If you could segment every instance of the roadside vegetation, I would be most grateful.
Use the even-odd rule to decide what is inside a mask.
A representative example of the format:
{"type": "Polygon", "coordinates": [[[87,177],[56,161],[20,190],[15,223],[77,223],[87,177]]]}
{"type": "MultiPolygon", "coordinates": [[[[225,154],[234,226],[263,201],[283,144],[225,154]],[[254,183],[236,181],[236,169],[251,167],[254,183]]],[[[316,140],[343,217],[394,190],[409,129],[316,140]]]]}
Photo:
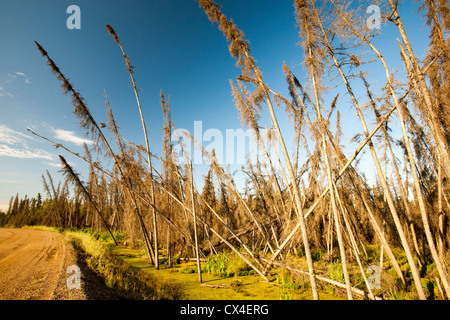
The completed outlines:
{"type": "MultiPolygon", "coordinates": [[[[428,51],[418,59],[396,6],[405,5],[393,0],[380,2],[381,23],[394,27],[398,34],[397,50],[404,64],[402,72],[394,72],[375,44],[380,31],[367,28],[366,1],[352,8],[346,0],[295,0],[293,9],[298,26],[305,76],[295,75],[287,64],[280,61],[288,89],[285,95],[272,90],[252,54],[250,43],[236,24],[221,11],[221,6],[211,0],[197,0],[208,18],[223,34],[240,73],[230,84],[242,125],[255,131],[255,142],[264,156],[270,151],[260,133],[262,112],[266,112],[270,120],[269,137],[280,144],[279,169],[270,161],[249,162],[241,171],[247,178],[244,191],[240,192],[232,173],[220,165],[215,154],[196,144],[210,165],[201,190],[196,187],[192,163],[183,149],[184,163],[179,163],[173,153],[171,107],[162,91],[160,95],[163,147],[161,155],[151,148],[139,94],[130,57],[126,54],[126,39],[120,39],[113,27],[106,24],[105,37],[108,32],[116,44],[118,65],[125,63],[125,76],[130,78],[139,117],[136,122],[142,126],[145,145],[132,142],[119,132],[120,119],[114,119],[113,106],[105,93],[106,120],[94,119],[83,97],[70,82],[49,52],[36,42],[37,48],[71,100],[74,114],[88,137],[95,142],[93,147],[84,146],[84,153],[76,152],[35,132],[30,132],[52,144],[66,155],[60,155],[62,180],[56,184],[48,171],[42,177],[46,198],[12,197],[7,213],[0,216],[0,224],[8,226],[43,225],[65,229],[89,229],[99,236],[105,234],[116,247],[145,250],[135,263],[160,278],[171,268],[184,275],[194,275],[199,286],[205,286],[210,275],[230,279],[237,289],[242,278],[251,277],[280,287],[281,299],[294,299],[293,289],[308,291],[309,297],[317,300],[324,291],[351,299],[450,299],[448,215],[450,211],[448,176],[450,172],[450,61],[449,41],[450,13],[447,0],[422,0],[419,14],[430,31],[428,51]],[[345,117],[352,117],[361,129],[346,146],[342,138],[341,111],[350,110],[345,117]],[[293,124],[294,137],[286,137],[277,123],[282,109],[293,124]],[[363,157],[373,164],[377,182],[370,186],[359,164],[363,157]],[[89,165],[89,174],[82,178],[64,157],[76,157],[89,165]],[[375,289],[368,269],[379,266],[380,287],[375,289]],[[287,149],[286,139],[294,140],[294,150],[287,149]]],[[[128,268],[107,251],[93,244],[83,234],[73,233],[74,242],[88,254],[90,263],[111,285],[155,298],[178,297],[170,288],[146,292],[143,286],[145,282],[153,283],[153,278],[138,278],[131,286],[117,276],[128,268]]]]}
{"type": "MultiPolygon", "coordinates": [[[[110,248],[114,243],[109,235],[102,233],[93,232],[89,229],[79,230],[64,229],[52,227],[40,226],[24,226],[27,228],[53,232],[58,232],[63,234],[66,241],[70,242],[79,253],[83,260],[92,271],[100,277],[108,288],[112,289],[119,299],[140,300],[177,300],[183,298],[181,287],[169,280],[164,281],[159,279],[155,276],[141,271],[137,268],[121,259],[116,255],[111,253],[110,248]]],[[[121,241],[123,235],[116,233],[115,238],[121,241]]]]}

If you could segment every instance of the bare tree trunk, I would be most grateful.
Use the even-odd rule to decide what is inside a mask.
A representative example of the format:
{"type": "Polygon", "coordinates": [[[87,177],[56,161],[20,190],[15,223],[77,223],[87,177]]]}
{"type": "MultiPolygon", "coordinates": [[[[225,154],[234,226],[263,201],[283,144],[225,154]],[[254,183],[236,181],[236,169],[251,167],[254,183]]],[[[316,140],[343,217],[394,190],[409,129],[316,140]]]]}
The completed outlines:
{"type": "Polygon", "coordinates": [[[192,167],[192,163],[189,164],[190,174],[190,179],[191,181],[190,190],[192,202],[192,206],[193,222],[195,245],[195,250],[197,263],[198,279],[199,283],[202,283],[202,279],[201,268],[199,252],[198,238],[197,231],[197,217],[195,207],[194,189],[194,185],[192,167]]]}
{"type": "Polygon", "coordinates": [[[127,66],[127,70],[130,76],[132,85],[136,100],[143,130],[145,139],[147,156],[148,167],[150,179],[150,196],[152,204],[153,205],[151,209],[153,219],[154,239],[154,260],[155,268],[159,270],[158,245],[157,218],[156,212],[153,207],[155,204],[155,195],[153,177],[153,171],[150,151],[148,135],[146,126],[141,106],[138,90],[135,81],[133,73],[133,68],[130,63],[129,57],[127,56],[121,43],[119,40],[117,35],[111,26],[107,25],[106,26],[111,35],[119,46],[124,58],[125,62],[127,66]]]}
{"type": "MultiPolygon", "coordinates": [[[[393,19],[391,19],[397,27],[400,33],[402,40],[405,45],[409,58],[412,63],[413,77],[416,79],[419,91],[425,103],[425,108],[424,112],[426,116],[429,125],[437,142],[439,155],[441,153],[443,166],[448,175],[450,172],[450,151],[442,130],[437,127],[439,121],[434,110],[431,94],[426,84],[423,73],[420,71],[420,67],[409,41],[409,40],[397,10],[397,1],[389,0],[392,11],[393,19]]],[[[450,287],[446,288],[447,294],[450,294],[450,287]]]]}
{"type": "MultiPolygon", "coordinates": [[[[350,238],[355,258],[356,258],[362,276],[367,287],[369,291],[369,296],[372,300],[376,300],[370,286],[368,280],[366,276],[366,273],[362,265],[360,257],[360,252],[358,251],[358,247],[355,238],[345,211],[346,211],[342,204],[336,185],[335,185],[333,181],[333,186],[336,193],[336,197],[338,201],[348,234],[350,238]]],[[[346,287],[348,291],[348,287],[346,283],[346,287]]]]}
{"type": "Polygon", "coordinates": [[[442,170],[441,157],[439,154],[438,169],[438,182],[437,180],[438,186],[438,219],[439,235],[438,239],[439,243],[439,254],[442,261],[444,261],[444,216],[443,209],[442,196],[443,192],[442,187],[442,170]]]}
{"type": "MultiPolygon", "coordinates": [[[[361,186],[364,185],[361,179],[357,174],[354,168],[350,167],[347,171],[349,175],[349,179],[357,192],[357,194],[362,201],[369,217],[369,221],[370,221],[379,240],[383,246],[395,270],[402,281],[403,285],[406,285],[406,281],[399,265],[384,235],[384,233],[377,223],[374,215],[369,205],[369,201],[364,191],[361,186]]],[[[344,168],[343,163],[346,159],[346,158],[339,146],[333,143],[336,154],[337,153],[336,157],[340,163],[344,168]]],[[[331,134],[332,133],[328,132],[329,136],[331,140],[331,134]]]]}
{"type": "MultiPolygon", "coordinates": [[[[273,108],[270,98],[266,90],[264,90],[266,98],[267,103],[269,108],[271,119],[280,142],[285,160],[293,187],[295,201],[299,218],[300,227],[302,232],[303,243],[305,250],[305,255],[307,260],[310,278],[312,292],[313,294],[314,300],[319,300],[319,295],[317,289],[317,285],[315,279],[315,274],[314,269],[306,227],[306,222],[303,215],[300,194],[298,187],[295,183],[296,179],[293,167],[280,129],[273,108]]],[[[263,82],[259,74],[257,74],[259,83],[264,87],[265,87],[263,82]]]]}
{"type": "MultiPolygon", "coordinates": [[[[407,218],[410,228],[413,243],[416,253],[420,259],[421,256],[418,245],[417,240],[416,234],[408,200],[408,194],[407,190],[408,188],[406,185],[406,192],[405,192],[397,163],[391,144],[389,140],[388,133],[386,127],[387,126],[383,126],[383,130],[385,137],[385,158],[386,160],[386,147],[389,147],[390,152],[394,166],[400,188],[405,208],[407,218]]],[[[379,114],[376,109],[376,106],[370,91],[369,85],[364,76],[362,71],[358,64],[359,74],[365,86],[367,95],[369,99],[377,120],[379,120],[379,114]]],[[[406,184],[408,183],[407,180],[408,173],[407,170],[407,162],[405,162],[405,166],[406,184]]],[[[385,159],[385,175],[387,174],[387,164],[385,159]]],[[[385,220],[383,220],[383,234],[384,232],[385,224],[385,220]]],[[[382,263],[380,260],[380,268],[382,268],[382,263]]],[[[421,263],[419,259],[419,264],[421,267],[421,263]]],[[[382,261],[382,255],[380,259],[382,261]]],[[[386,201],[386,198],[383,199],[386,201]]],[[[381,248],[383,249],[383,245],[381,248]]]]}
{"type": "MultiPolygon", "coordinates": [[[[385,195],[399,235],[401,242],[406,254],[420,299],[427,300],[420,280],[420,275],[416,265],[406,238],[390,192],[382,171],[375,149],[371,141],[369,142],[369,146],[383,190],[385,195]]],[[[362,36],[355,30],[351,24],[338,8],[335,6],[336,10],[351,30],[373,50],[381,61],[386,71],[386,77],[391,91],[391,95],[393,98],[403,126],[404,127],[403,119],[397,97],[393,88],[389,70],[382,55],[380,53],[369,40],[362,36]]],[[[358,103],[346,78],[343,74],[342,70],[339,66],[339,70],[355,105],[366,136],[368,135],[367,127],[362,113],[358,103]]],[[[334,56],[335,65],[340,66],[334,56]]],[[[334,6],[335,2],[334,0],[330,0],[334,6]]],[[[405,131],[403,131],[404,137],[405,135],[405,131]]]]}
{"type": "MultiPolygon", "coordinates": [[[[326,168],[326,172],[328,179],[330,194],[331,207],[338,240],[342,266],[347,290],[347,296],[349,300],[353,300],[347,265],[347,261],[345,251],[337,207],[336,204],[335,193],[333,187],[333,179],[331,171],[331,163],[330,165],[328,146],[326,140],[326,126],[320,110],[318,86],[316,80],[316,72],[311,64],[310,69],[310,73],[312,80],[314,96],[315,100],[314,105],[317,119],[319,123],[320,135],[322,142],[322,156],[324,160],[326,168]]],[[[314,0],[310,1],[316,14],[317,22],[322,26],[320,17],[317,12],[314,0]]],[[[309,59],[313,59],[313,53],[311,47],[308,47],[309,59]]]]}
{"type": "MultiPolygon", "coordinates": [[[[411,149],[409,138],[405,125],[403,114],[399,106],[397,109],[402,130],[403,134],[404,142],[407,151],[409,162],[410,162],[413,179],[416,192],[416,196],[418,201],[422,219],[424,229],[426,237],[433,259],[435,263],[445,289],[447,295],[450,299],[450,285],[447,279],[443,266],[442,262],[437,251],[431,231],[426,210],[419,179],[414,159],[414,156],[411,149]]],[[[393,98],[397,100],[394,90],[393,90],[391,81],[389,79],[390,88],[393,98]]],[[[399,103],[396,101],[396,106],[399,103]]],[[[399,43],[400,47],[402,48],[401,44],[399,43]]]]}
{"type": "MultiPolygon", "coordinates": [[[[353,154],[347,161],[340,171],[335,180],[337,180],[350,168],[351,164],[366,145],[370,140],[378,131],[384,123],[397,108],[393,107],[376,126],[371,133],[360,145],[353,154]]],[[[282,251],[299,229],[301,226],[300,220],[293,229],[285,239],[280,246],[270,258],[269,261],[274,261],[282,251]]],[[[304,215],[305,219],[315,210],[322,200],[324,196],[328,193],[330,185],[328,186],[309,208],[304,215]]],[[[266,269],[271,265],[269,263],[266,268],[266,269]]]]}

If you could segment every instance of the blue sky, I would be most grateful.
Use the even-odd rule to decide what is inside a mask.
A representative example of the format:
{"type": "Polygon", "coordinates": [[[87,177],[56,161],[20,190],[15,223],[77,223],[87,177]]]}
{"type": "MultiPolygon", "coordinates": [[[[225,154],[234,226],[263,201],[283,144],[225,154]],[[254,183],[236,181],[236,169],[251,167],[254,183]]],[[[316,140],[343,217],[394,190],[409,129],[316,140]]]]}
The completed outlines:
{"type": "MultiPolygon", "coordinates": [[[[58,153],[64,155],[79,172],[85,172],[85,165],[62,150],[55,150],[49,143],[29,134],[25,129],[30,128],[42,135],[62,143],[76,152],[82,151],[82,141],[87,141],[73,113],[70,97],[64,96],[58,82],[36,48],[34,41],[38,41],[85,99],[90,110],[98,122],[105,122],[104,89],[107,93],[122,134],[130,141],[144,143],[142,130],[134,96],[120,51],[105,28],[105,23],[111,24],[117,32],[134,67],[137,85],[141,90],[141,100],[150,136],[152,152],[162,155],[162,132],[163,120],[159,96],[160,89],[171,100],[172,120],[176,127],[194,131],[194,121],[202,121],[203,130],[214,128],[222,131],[240,128],[240,123],[230,90],[229,79],[235,79],[240,73],[228,51],[227,42],[216,26],[212,25],[194,0],[103,1],[59,1],[3,0],[0,4],[0,164],[0,209],[4,209],[14,194],[33,196],[43,191],[41,176],[47,169],[58,182],[61,178],[58,169],[58,153]],[[66,27],[67,7],[74,4],[81,8],[81,30],[70,30],[66,27]]],[[[223,12],[241,28],[251,43],[252,52],[267,82],[274,91],[286,93],[286,85],[282,70],[283,60],[300,79],[306,78],[302,64],[302,49],[295,45],[299,42],[292,1],[278,0],[222,0],[223,12]]],[[[412,13],[417,7],[409,2],[401,7],[402,16],[419,58],[423,55],[428,40],[422,20],[412,13]]],[[[390,26],[383,26],[380,37],[376,40],[393,70],[402,70],[396,43],[397,32],[390,26]]],[[[351,132],[361,128],[346,96],[338,104],[343,119],[344,141],[346,146],[351,132]]],[[[288,137],[292,132],[291,126],[280,108],[280,125],[288,137]]],[[[198,177],[205,173],[205,167],[199,166],[197,170],[198,177]]],[[[262,123],[268,124],[265,109],[262,123]]]]}

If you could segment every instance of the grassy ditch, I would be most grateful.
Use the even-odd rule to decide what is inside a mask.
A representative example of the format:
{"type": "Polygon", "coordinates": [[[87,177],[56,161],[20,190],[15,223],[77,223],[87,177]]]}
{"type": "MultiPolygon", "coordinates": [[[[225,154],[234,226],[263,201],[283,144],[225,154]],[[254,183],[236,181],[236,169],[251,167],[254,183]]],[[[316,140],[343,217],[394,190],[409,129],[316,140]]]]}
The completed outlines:
{"type": "MultiPolygon", "coordinates": [[[[63,233],[66,240],[72,243],[79,252],[90,269],[98,275],[104,282],[106,286],[114,291],[119,298],[133,300],[175,300],[183,298],[180,286],[170,281],[163,281],[152,275],[144,272],[126,262],[110,252],[111,239],[103,234],[93,232],[89,229],[80,231],[72,230],[62,230],[57,228],[41,227],[30,227],[28,228],[47,231],[63,233]]],[[[119,235],[117,238],[122,239],[119,235]]]]}

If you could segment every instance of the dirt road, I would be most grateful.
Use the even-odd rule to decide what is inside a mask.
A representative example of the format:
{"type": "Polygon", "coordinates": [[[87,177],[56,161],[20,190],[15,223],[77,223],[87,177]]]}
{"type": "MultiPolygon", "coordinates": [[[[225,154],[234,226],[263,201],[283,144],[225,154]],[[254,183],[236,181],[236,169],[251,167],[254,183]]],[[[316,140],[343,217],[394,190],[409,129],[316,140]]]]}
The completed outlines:
{"type": "Polygon", "coordinates": [[[20,300],[27,299],[38,300],[61,299],[83,299],[84,296],[81,290],[69,290],[66,285],[66,280],[68,275],[66,272],[68,266],[72,264],[76,264],[76,258],[71,246],[64,242],[63,236],[57,233],[26,229],[0,229],[0,300],[6,300],[15,299],[20,300]]]}

